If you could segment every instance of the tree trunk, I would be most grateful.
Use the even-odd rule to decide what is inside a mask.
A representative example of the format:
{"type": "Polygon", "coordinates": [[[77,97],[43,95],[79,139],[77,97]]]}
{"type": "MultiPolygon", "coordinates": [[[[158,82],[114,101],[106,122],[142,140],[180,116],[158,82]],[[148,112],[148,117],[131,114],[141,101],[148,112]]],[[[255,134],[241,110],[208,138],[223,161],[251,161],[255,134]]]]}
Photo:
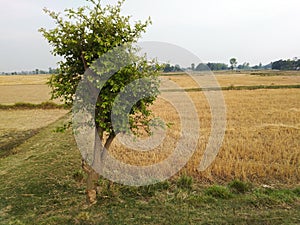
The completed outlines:
{"type": "Polygon", "coordinates": [[[86,197],[86,202],[88,205],[92,205],[96,203],[98,201],[96,200],[97,194],[97,184],[99,177],[99,176],[92,167],[87,164],[83,159],[82,162],[82,166],[83,170],[87,173],[87,178],[86,197]]]}
{"type": "MultiPolygon", "coordinates": [[[[86,201],[88,205],[92,205],[96,203],[97,201],[96,196],[97,198],[97,191],[99,176],[92,166],[88,165],[83,159],[82,161],[82,166],[84,170],[87,174],[87,178],[86,197],[86,201]]],[[[93,160],[93,164],[98,163],[99,163],[100,153],[102,144],[101,141],[103,141],[99,138],[98,127],[95,131],[94,151],[93,160]]]]}
{"type": "MultiPolygon", "coordinates": [[[[82,162],[83,168],[87,173],[87,179],[86,196],[86,200],[88,205],[91,205],[96,204],[97,200],[98,181],[100,177],[98,173],[92,168],[92,166],[85,164],[87,163],[83,160],[82,162]]],[[[98,163],[102,163],[104,159],[105,161],[105,156],[115,137],[114,133],[110,134],[105,143],[104,148],[102,146],[103,132],[96,128],[95,133],[94,152],[93,159],[94,157],[93,165],[97,164],[98,163]]]]}

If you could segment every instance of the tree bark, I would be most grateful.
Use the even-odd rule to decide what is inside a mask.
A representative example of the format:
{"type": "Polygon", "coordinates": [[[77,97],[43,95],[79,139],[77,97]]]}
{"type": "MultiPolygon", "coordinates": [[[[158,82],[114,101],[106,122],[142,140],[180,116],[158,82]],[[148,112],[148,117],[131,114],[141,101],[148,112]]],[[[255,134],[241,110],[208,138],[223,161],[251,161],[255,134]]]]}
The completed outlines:
{"type": "MultiPolygon", "coordinates": [[[[98,173],[92,168],[92,166],[87,165],[85,161],[83,159],[83,167],[84,169],[87,173],[87,180],[86,197],[86,201],[88,205],[92,205],[97,203],[97,199],[98,181],[100,177],[98,173]]],[[[103,132],[101,129],[97,128],[95,131],[95,135],[94,154],[94,158],[93,165],[104,162],[107,152],[107,151],[110,147],[115,137],[115,133],[111,133],[105,142],[104,149],[102,146],[103,136],[103,132]]]]}
{"type": "Polygon", "coordinates": [[[99,177],[99,176],[95,171],[93,168],[88,165],[85,164],[85,169],[84,169],[87,173],[87,179],[86,196],[86,201],[88,205],[92,205],[97,203],[97,184],[99,177]]]}
{"type": "MultiPolygon", "coordinates": [[[[97,189],[98,185],[99,175],[93,168],[92,166],[85,164],[87,163],[83,160],[84,169],[87,174],[87,178],[86,197],[86,201],[88,205],[92,205],[96,203],[97,201],[97,189]]],[[[99,132],[99,128],[96,128],[95,131],[94,151],[93,156],[93,164],[99,163],[100,151],[102,145],[101,140],[102,142],[102,136],[100,139],[99,132]]]]}

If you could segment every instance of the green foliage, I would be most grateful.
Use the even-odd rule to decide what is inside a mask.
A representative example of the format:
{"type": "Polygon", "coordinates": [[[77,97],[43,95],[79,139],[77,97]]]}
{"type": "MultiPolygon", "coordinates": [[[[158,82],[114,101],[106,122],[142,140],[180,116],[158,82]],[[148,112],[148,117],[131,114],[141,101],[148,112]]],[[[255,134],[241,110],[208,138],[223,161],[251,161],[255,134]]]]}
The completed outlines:
{"type": "Polygon", "coordinates": [[[293,191],[299,198],[300,196],[300,187],[298,187],[294,189],[293,191]]]}
{"type": "Polygon", "coordinates": [[[53,131],[53,132],[58,133],[63,133],[64,132],[72,126],[70,125],[72,125],[70,121],[68,122],[63,124],[63,125],[56,127],[53,131]]]}
{"type": "Polygon", "coordinates": [[[165,64],[164,67],[164,68],[163,72],[167,73],[172,72],[181,72],[182,70],[179,65],[175,65],[175,66],[169,64],[165,64]]]}
{"type": "Polygon", "coordinates": [[[223,70],[228,70],[228,65],[223,63],[207,63],[207,65],[210,69],[210,70],[214,71],[223,70]]]}
{"type": "MultiPolygon", "coordinates": [[[[48,41],[53,48],[52,53],[56,56],[60,56],[64,58],[59,64],[59,69],[58,74],[53,75],[48,83],[52,88],[52,98],[62,98],[67,105],[72,105],[77,87],[85,72],[90,67],[99,76],[90,81],[97,89],[101,90],[98,96],[96,107],[95,123],[101,137],[105,135],[114,137],[117,133],[126,132],[130,129],[136,134],[141,129],[149,133],[149,124],[153,116],[147,106],[152,105],[157,96],[159,84],[158,79],[159,71],[163,68],[154,61],[149,62],[145,57],[140,57],[136,56],[137,49],[129,48],[120,52],[120,58],[127,60],[129,64],[119,70],[111,77],[107,81],[104,86],[99,87],[99,81],[104,80],[103,73],[113,70],[118,62],[112,61],[117,59],[106,59],[103,64],[94,67],[95,61],[115,48],[127,44],[135,43],[151,22],[149,19],[143,23],[139,21],[131,24],[130,17],[121,15],[121,7],[125,0],[120,0],[115,6],[109,5],[102,7],[100,1],[92,0],[85,0],[92,6],[83,6],[76,9],[66,9],[64,15],[45,9],[43,10],[56,22],[56,28],[48,30],[42,28],[39,30],[48,41]],[[142,78],[146,78],[148,82],[136,86],[130,93],[135,96],[146,91],[152,96],[145,96],[133,105],[128,116],[120,120],[119,119],[118,130],[113,130],[111,118],[112,108],[114,103],[125,103],[117,98],[118,94],[124,90],[124,88],[132,82],[142,78]],[[102,71],[97,71],[100,66],[102,71]]],[[[124,115],[124,110],[118,110],[115,116],[124,115]]],[[[123,109],[129,105],[123,105],[123,109]]]]}
{"type": "Polygon", "coordinates": [[[253,69],[250,67],[250,63],[244,62],[246,63],[242,63],[244,64],[238,66],[237,68],[240,70],[249,70],[253,69]]]}
{"type": "Polygon", "coordinates": [[[239,194],[244,194],[250,191],[251,191],[252,187],[253,186],[249,183],[243,182],[239,180],[235,180],[231,182],[228,185],[232,192],[239,194]]]}
{"type": "Polygon", "coordinates": [[[44,8],[44,10],[56,23],[56,28],[49,30],[42,28],[39,30],[48,41],[53,48],[52,53],[65,59],[59,63],[59,75],[53,76],[49,83],[53,89],[53,98],[63,97],[66,103],[71,103],[78,83],[81,79],[81,76],[90,65],[97,59],[111,49],[122,44],[135,42],[145,30],[146,26],[151,22],[148,19],[145,23],[137,22],[132,27],[129,22],[130,17],[121,16],[121,7],[124,1],[119,1],[117,5],[113,6],[109,5],[103,8],[100,4],[100,0],[97,4],[94,0],[86,0],[92,4],[93,8],[86,6],[79,7],[77,10],[71,9],[66,9],[64,17],[57,13],[44,8]]]}
{"type": "Polygon", "coordinates": [[[214,71],[223,70],[228,70],[228,65],[227,65],[223,63],[210,63],[210,62],[206,64],[202,63],[200,63],[196,66],[195,70],[198,71],[208,71],[210,70],[214,71]]]}
{"type": "Polygon", "coordinates": [[[235,58],[231,58],[230,60],[231,68],[232,70],[236,68],[237,64],[237,59],[235,58]]]}
{"type": "Polygon", "coordinates": [[[228,199],[232,197],[232,194],[228,188],[223,186],[215,185],[210,187],[209,187],[205,190],[205,194],[211,196],[215,198],[226,199],[228,199]]]}
{"type": "Polygon", "coordinates": [[[178,188],[191,190],[192,189],[193,181],[193,177],[184,175],[182,175],[177,181],[177,186],[178,188]]]}
{"type": "Polygon", "coordinates": [[[272,69],[277,70],[300,70],[300,59],[294,58],[296,59],[290,60],[280,60],[272,63],[272,69]]]}

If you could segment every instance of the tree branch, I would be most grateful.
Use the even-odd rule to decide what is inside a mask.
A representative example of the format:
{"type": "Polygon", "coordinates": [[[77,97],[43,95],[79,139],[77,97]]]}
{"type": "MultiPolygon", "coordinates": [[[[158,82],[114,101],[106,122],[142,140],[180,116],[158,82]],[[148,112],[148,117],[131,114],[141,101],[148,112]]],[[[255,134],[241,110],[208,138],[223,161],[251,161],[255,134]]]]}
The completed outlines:
{"type": "Polygon", "coordinates": [[[81,54],[81,59],[83,63],[85,71],[88,69],[88,65],[84,57],[83,51],[81,54]]]}
{"type": "Polygon", "coordinates": [[[109,136],[106,141],[103,149],[102,150],[100,158],[101,158],[101,161],[105,160],[105,156],[107,153],[107,151],[110,147],[115,137],[116,136],[114,132],[112,132],[109,136]]]}

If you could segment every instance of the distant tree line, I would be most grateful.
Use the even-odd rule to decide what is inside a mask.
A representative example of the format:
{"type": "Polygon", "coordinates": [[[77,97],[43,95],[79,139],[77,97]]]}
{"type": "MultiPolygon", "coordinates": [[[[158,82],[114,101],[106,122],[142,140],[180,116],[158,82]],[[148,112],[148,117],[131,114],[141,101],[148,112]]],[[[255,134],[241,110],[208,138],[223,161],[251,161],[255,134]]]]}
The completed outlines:
{"type": "Polygon", "coordinates": [[[293,60],[287,59],[289,60],[280,60],[272,63],[272,69],[277,70],[300,70],[300,59],[294,58],[293,60]]]}
{"type": "Polygon", "coordinates": [[[43,74],[56,74],[58,73],[58,69],[54,69],[50,67],[48,70],[49,71],[37,69],[30,71],[26,71],[10,72],[1,72],[2,75],[26,75],[43,74]]]}
{"type": "Polygon", "coordinates": [[[171,64],[166,64],[164,68],[164,71],[165,73],[170,72],[179,72],[183,71],[183,68],[182,70],[178,64],[174,65],[176,66],[169,65],[171,64]]]}
{"type": "MultiPolygon", "coordinates": [[[[238,65],[236,58],[232,58],[229,62],[230,62],[230,66],[224,63],[200,63],[196,66],[193,62],[190,67],[186,68],[182,68],[177,63],[176,65],[166,64],[163,72],[167,73],[170,72],[180,72],[188,70],[197,71],[205,71],[212,70],[210,71],[231,70],[267,70],[271,69],[276,70],[300,70],[300,59],[297,58],[285,60],[279,60],[266,65],[262,65],[262,63],[257,64],[259,65],[251,66],[248,62],[238,65]]],[[[50,68],[47,70],[49,71],[37,69],[30,71],[8,72],[2,72],[1,75],[21,75],[44,74],[57,74],[59,69],[50,68]]]]}
{"type": "Polygon", "coordinates": [[[230,66],[224,63],[200,63],[196,66],[193,62],[190,67],[186,68],[181,68],[180,65],[175,65],[175,66],[168,64],[165,65],[164,72],[177,72],[190,70],[195,71],[207,71],[212,70],[210,71],[232,70],[272,70],[270,69],[277,70],[300,70],[300,59],[295,58],[292,60],[280,60],[272,63],[272,62],[266,65],[261,64],[260,62],[259,64],[254,66],[250,66],[250,63],[246,62],[242,64],[238,65],[238,62],[236,58],[232,58],[229,60],[230,66]]]}

